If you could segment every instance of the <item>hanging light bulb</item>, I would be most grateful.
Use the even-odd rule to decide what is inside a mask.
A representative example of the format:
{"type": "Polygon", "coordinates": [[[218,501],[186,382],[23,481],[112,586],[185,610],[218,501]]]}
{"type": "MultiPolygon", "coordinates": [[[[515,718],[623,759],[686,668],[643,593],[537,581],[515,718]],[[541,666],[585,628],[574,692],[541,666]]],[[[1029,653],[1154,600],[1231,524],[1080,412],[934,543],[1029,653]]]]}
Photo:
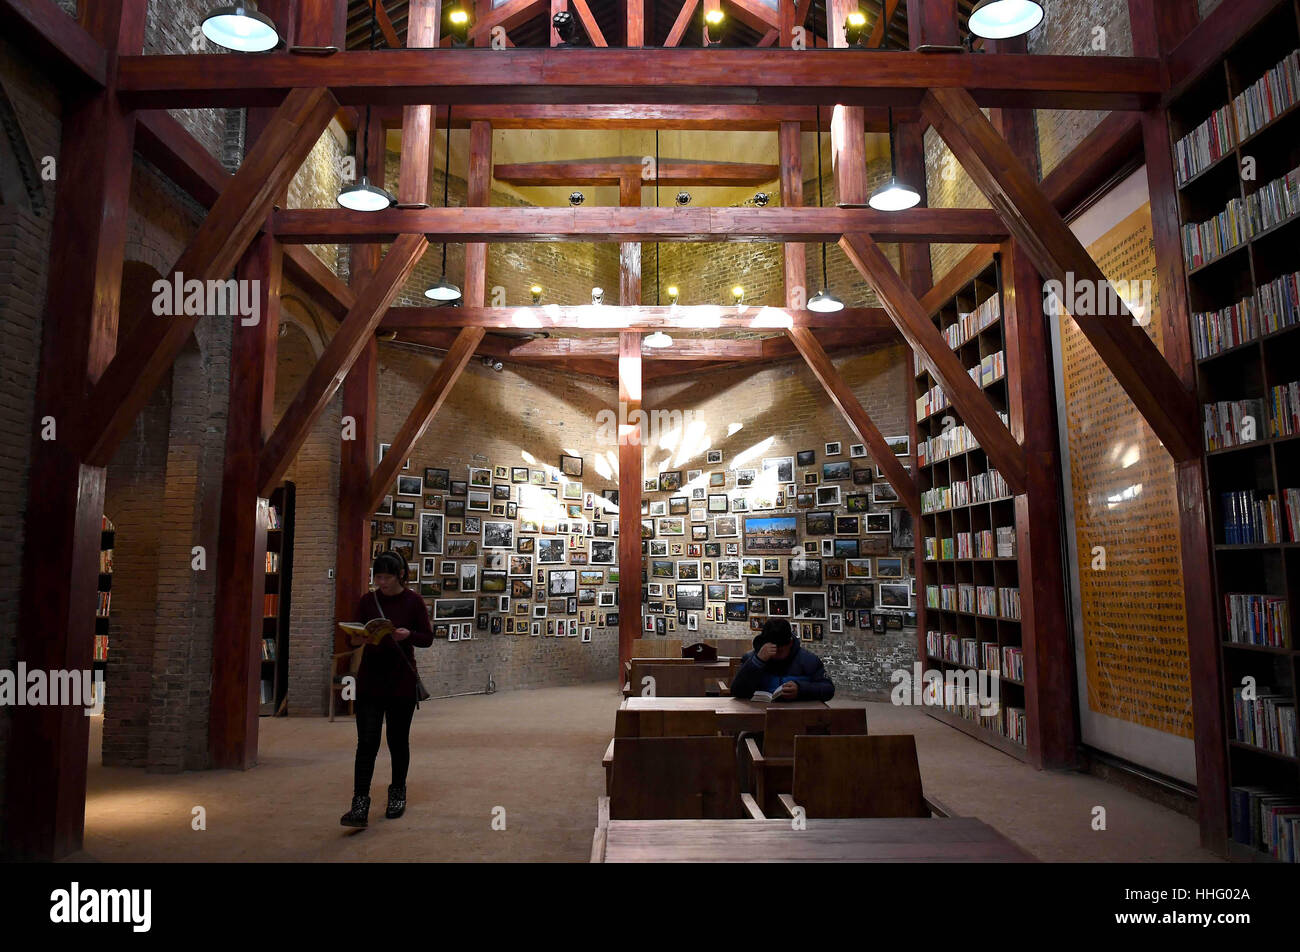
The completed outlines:
{"type": "Polygon", "coordinates": [[[745,295],[744,287],[737,285],[731,289],[731,294],[735,305],[739,306],[743,303],[745,295]]]}
{"type": "MultiPolygon", "coordinates": [[[[838,312],[844,308],[843,302],[828,290],[827,267],[827,256],[826,243],[822,242],[821,249],[823,280],[821,290],[807,302],[807,308],[815,312],[826,313],[838,312]]],[[[824,207],[824,198],[822,180],[822,157],[820,119],[820,109],[818,105],[816,111],[819,207],[824,207]]]]}
{"type": "Polygon", "coordinates": [[[206,16],[201,25],[201,33],[210,41],[225,48],[240,52],[263,52],[273,48],[281,41],[272,19],[259,11],[253,0],[238,3],[217,7],[206,16]]]}
{"type": "Polygon", "coordinates": [[[1030,32],[1042,22],[1045,14],[1042,5],[1034,0],[980,0],[973,8],[968,21],[969,28],[972,33],[983,38],[996,40],[1016,37],[1030,32]]]}
{"type": "Polygon", "coordinates": [[[534,305],[536,305],[540,303],[543,293],[543,288],[539,285],[533,285],[530,289],[531,298],[534,305]]]}
{"type": "Polygon", "coordinates": [[[603,300],[604,292],[602,288],[598,286],[592,288],[592,306],[598,306],[603,305],[603,300]]]}
{"type": "MultiPolygon", "coordinates": [[[[458,303],[463,295],[458,286],[446,279],[447,246],[445,240],[442,245],[442,252],[441,275],[439,281],[424,292],[427,298],[444,303],[458,303]]],[[[447,120],[444,163],[444,197],[443,208],[447,207],[448,199],[451,119],[451,108],[449,104],[447,115],[447,120]]]]}
{"type": "Polygon", "coordinates": [[[674,306],[678,304],[679,298],[679,289],[675,286],[669,286],[667,289],[667,293],[670,305],[674,306]]]}
{"type": "Polygon", "coordinates": [[[889,134],[891,161],[891,176],[889,181],[875,190],[868,199],[869,206],[879,211],[891,212],[909,209],[919,204],[920,196],[916,189],[899,181],[897,177],[895,143],[895,131],[892,119],[892,106],[889,111],[889,134]]]}
{"type": "Polygon", "coordinates": [[[642,340],[645,346],[658,349],[669,347],[673,342],[671,337],[662,331],[656,331],[642,340]]]}
{"type": "Polygon", "coordinates": [[[822,289],[808,301],[807,306],[809,310],[820,313],[831,313],[843,310],[845,305],[841,300],[828,290],[822,289]]]}
{"type": "Polygon", "coordinates": [[[350,210],[364,212],[376,212],[392,206],[395,202],[395,198],[383,188],[370,184],[367,177],[363,175],[360,181],[344,188],[337,197],[337,204],[350,210]]]}

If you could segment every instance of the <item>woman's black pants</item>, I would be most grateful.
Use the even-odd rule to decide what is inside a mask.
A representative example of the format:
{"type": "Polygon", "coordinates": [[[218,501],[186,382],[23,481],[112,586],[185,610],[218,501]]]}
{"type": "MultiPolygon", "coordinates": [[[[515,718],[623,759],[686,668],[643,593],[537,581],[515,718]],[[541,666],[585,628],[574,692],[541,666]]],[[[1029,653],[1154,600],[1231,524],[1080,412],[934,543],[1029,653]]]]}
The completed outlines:
{"type": "Polygon", "coordinates": [[[392,764],[392,783],[396,786],[405,786],[410,758],[409,734],[416,703],[414,699],[387,698],[355,701],[355,712],[358,737],[354,773],[354,795],[369,796],[384,720],[387,719],[387,742],[392,764]]]}

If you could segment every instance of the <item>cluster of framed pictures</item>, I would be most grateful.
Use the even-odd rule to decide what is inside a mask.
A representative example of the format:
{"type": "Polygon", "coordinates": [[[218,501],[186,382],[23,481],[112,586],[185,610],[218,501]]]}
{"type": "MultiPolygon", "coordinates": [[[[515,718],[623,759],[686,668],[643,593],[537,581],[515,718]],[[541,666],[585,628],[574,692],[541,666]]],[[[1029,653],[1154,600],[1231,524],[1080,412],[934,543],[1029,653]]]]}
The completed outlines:
{"type": "MultiPolygon", "coordinates": [[[[427,467],[417,476],[407,459],[391,494],[385,497],[371,522],[373,556],[385,550],[400,553],[408,564],[408,584],[425,599],[436,636],[452,641],[471,640],[473,630],[495,634],[573,636],[590,643],[592,629],[617,626],[617,489],[584,490],[582,457],[562,454],[556,467],[466,465],[466,479],[454,479],[450,468],[427,467]]],[[[380,444],[381,460],[389,444],[380,444]]]]}
{"type": "MultiPolygon", "coordinates": [[[[873,469],[863,444],[845,445],[827,441],[820,462],[816,450],[800,450],[793,456],[762,458],[727,470],[668,470],[644,479],[643,492],[670,495],[666,498],[642,497],[643,631],[667,634],[681,625],[697,631],[700,619],[717,624],[746,622],[755,631],[770,617],[783,617],[809,628],[804,635],[813,641],[848,628],[885,631],[891,623],[914,625],[913,520],[877,467],[873,469]]],[[[900,458],[910,455],[910,440],[903,436],[886,440],[900,458]]],[[[722,464],[722,451],[707,450],[706,465],[722,464]]]]}

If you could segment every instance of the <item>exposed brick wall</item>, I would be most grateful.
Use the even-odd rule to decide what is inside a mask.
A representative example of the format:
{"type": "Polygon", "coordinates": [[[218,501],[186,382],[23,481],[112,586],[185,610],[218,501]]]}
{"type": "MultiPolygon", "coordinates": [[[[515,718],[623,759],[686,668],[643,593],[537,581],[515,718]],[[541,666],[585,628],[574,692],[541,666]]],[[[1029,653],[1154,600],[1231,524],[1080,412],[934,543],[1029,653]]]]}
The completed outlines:
{"type": "MultiPolygon", "coordinates": [[[[989,208],[989,202],[936,131],[931,128],[926,131],[924,138],[927,178],[927,205],[936,208],[989,208]]],[[[971,246],[963,244],[931,244],[930,249],[932,276],[936,282],[949,272],[969,251],[971,246]]]]}
{"type": "MultiPolygon", "coordinates": [[[[288,208],[337,208],[337,196],[343,185],[343,160],[350,154],[346,135],[336,120],[332,120],[315,145],[291,182],[288,191],[288,208]]],[[[337,273],[339,269],[340,249],[346,254],[347,246],[331,245],[307,245],[314,255],[337,273]]]]}
{"type": "MultiPolygon", "coordinates": [[[[679,441],[670,441],[673,450],[656,445],[647,447],[644,468],[646,476],[667,470],[701,469],[706,473],[733,469],[737,455],[750,451],[754,457],[738,465],[760,469],[762,457],[794,457],[798,451],[812,449],[816,454],[814,467],[795,467],[796,484],[803,490],[802,474],[820,470],[826,460],[849,460],[854,468],[866,468],[869,458],[850,460],[849,447],[859,440],[802,360],[793,359],[760,368],[714,372],[702,378],[649,383],[643,404],[647,409],[692,412],[693,426],[704,426],[689,442],[693,450],[683,455],[679,441]],[[826,458],[824,443],[840,440],[844,455],[826,458]],[[723,450],[722,465],[705,463],[708,448],[723,450]]],[[[891,630],[879,635],[854,628],[832,634],[826,622],[824,641],[809,643],[810,650],[821,656],[841,691],[882,697],[889,689],[888,672],[915,661],[915,629],[891,630]]],[[[885,436],[907,434],[907,375],[911,360],[901,344],[860,353],[832,355],[834,364],[885,436]]],[[[709,623],[699,611],[699,633],[688,633],[680,623],[671,638],[753,637],[747,622],[709,623]]],[[[780,513],[797,515],[800,542],[804,541],[804,510],[791,503],[780,513]]],[[[863,489],[849,482],[824,484],[841,486],[841,495],[863,489]]],[[[646,493],[650,500],[665,500],[678,493],[646,493]]],[[[907,562],[911,552],[890,552],[907,562]]],[[[740,542],[743,556],[743,538],[716,540],[740,542]]],[[[823,558],[823,570],[834,560],[823,558]]],[[[843,504],[833,511],[846,515],[843,504]]],[[[714,520],[709,516],[710,542],[714,520]]],[[[688,535],[676,540],[691,543],[688,535]]],[[[888,508],[872,505],[873,512],[888,508]]],[[[793,587],[786,581],[787,596],[793,587]]],[[[774,514],[764,510],[753,515],[774,514]]]]}

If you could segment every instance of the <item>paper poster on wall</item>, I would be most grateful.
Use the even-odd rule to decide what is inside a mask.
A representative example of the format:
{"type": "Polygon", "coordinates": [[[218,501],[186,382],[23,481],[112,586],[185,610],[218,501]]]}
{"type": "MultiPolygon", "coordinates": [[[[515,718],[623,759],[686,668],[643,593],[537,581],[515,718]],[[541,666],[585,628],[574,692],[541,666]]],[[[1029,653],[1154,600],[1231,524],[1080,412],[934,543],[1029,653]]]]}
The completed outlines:
{"type": "MultiPolygon", "coordinates": [[[[1174,778],[1196,783],[1178,506],[1173,461],[1068,312],[1099,307],[1096,289],[1068,284],[1060,290],[1064,310],[1049,313],[1054,359],[1063,471],[1081,730],[1084,743],[1174,778]]],[[[1163,349],[1149,198],[1145,167],[1124,180],[1070,226],[1156,344],[1163,349]]]]}

